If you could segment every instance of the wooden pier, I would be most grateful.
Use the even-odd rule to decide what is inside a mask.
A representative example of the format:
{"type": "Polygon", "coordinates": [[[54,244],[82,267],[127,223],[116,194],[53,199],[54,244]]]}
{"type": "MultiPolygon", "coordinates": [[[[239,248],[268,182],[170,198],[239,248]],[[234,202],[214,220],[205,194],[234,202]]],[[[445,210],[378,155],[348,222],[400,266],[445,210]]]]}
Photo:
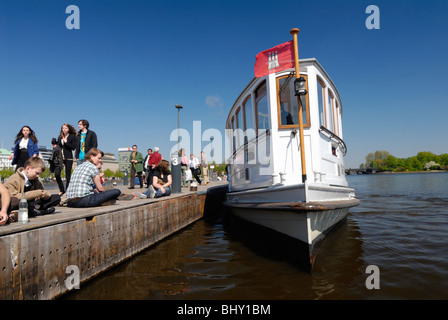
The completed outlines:
{"type": "MultiPolygon", "coordinates": [[[[206,186],[199,186],[197,191],[190,191],[186,187],[179,193],[156,199],[138,199],[117,201],[114,205],[83,209],[79,208],[57,207],[54,214],[32,218],[28,224],[15,223],[0,227],[0,300],[49,300],[64,294],[118,264],[203,217],[207,210],[216,210],[222,202],[227,188],[227,182],[213,182],[206,186]]],[[[122,192],[128,194],[134,191],[141,192],[147,190],[137,188],[132,191],[121,185],[122,192]]]]}

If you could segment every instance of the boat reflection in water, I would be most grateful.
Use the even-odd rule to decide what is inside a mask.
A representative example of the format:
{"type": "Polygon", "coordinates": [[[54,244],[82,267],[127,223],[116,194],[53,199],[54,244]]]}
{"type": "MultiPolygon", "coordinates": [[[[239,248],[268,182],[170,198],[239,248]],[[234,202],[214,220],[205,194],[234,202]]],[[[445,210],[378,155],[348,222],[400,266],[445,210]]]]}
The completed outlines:
{"type": "Polygon", "coordinates": [[[273,245],[272,239],[257,233],[258,226],[251,224],[241,232],[244,224],[225,218],[212,221],[201,220],[123,263],[89,282],[81,285],[81,290],[74,290],[62,298],[81,300],[155,300],[200,299],[225,300],[272,299],[294,300],[299,299],[326,299],[361,298],[366,291],[362,287],[365,280],[362,256],[362,237],[356,224],[350,219],[334,232],[321,247],[322,254],[316,260],[314,273],[301,272],[297,263],[297,254],[288,258],[286,248],[273,245]],[[360,290],[351,290],[359,285],[360,290]]]}

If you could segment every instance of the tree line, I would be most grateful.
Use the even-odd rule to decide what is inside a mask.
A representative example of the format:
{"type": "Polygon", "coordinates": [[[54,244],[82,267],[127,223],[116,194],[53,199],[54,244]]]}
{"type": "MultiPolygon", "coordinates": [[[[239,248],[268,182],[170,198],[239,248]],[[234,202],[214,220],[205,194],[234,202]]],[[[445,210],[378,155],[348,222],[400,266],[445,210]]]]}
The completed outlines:
{"type": "Polygon", "coordinates": [[[398,158],[392,155],[387,151],[378,151],[368,154],[365,158],[366,162],[360,165],[360,169],[370,168],[383,171],[400,172],[416,171],[435,170],[448,170],[448,154],[437,155],[429,151],[420,152],[415,156],[407,158],[398,158]]]}

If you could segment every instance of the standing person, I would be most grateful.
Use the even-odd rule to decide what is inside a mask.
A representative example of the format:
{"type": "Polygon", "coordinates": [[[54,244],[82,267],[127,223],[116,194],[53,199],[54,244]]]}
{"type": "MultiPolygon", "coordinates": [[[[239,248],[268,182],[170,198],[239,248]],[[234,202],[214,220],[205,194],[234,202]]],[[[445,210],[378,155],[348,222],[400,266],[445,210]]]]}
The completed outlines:
{"type": "Polygon", "coordinates": [[[149,160],[151,156],[152,152],[152,150],[150,147],[147,151],[147,155],[146,155],[144,160],[143,163],[144,163],[145,177],[147,187],[148,189],[150,184],[149,179],[149,160]]]}
{"type": "Polygon", "coordinates": [[[203,151],[201,151],[201,168],[202,168],[201,173],[202,181],[204,182],[204,186],[205,185],[209,183],[208,170],[208,166],[207,159],[203,151]]]}
{"type": "Polygon", "coordinates": [[[181,167],[182,183],[181,187],[187,187],[187,173],[186,173],[188,169],[188,158],[185,153],[185,149],[181,149],[180,151],[181,159],[181,167]]]}
{"type": "Polygon", "coordinates": [[[135,185],[135,179],[136,173],[139,179],[140,187],[141,188],[143,188],[143,179],[142,175],[143,167],[143,155],[139,152],[137,150],[137,145],[133,145],[132,148],[132,152],[130,155],[129,160],[131,163],[131,178],[130,185],[129,189],[134,189],[135,185]]]}
{"type": "Polygon", "coordinates": [[[31,157],[25,162],[24,167],[19,168],[14,174],[9,177],[5,183],[5,186],[8,190],[11,196],[11,203],[16,204],[11,206],[12,211],[18,209],[19,201],[24,195],[28,203],[29,217],[53,213],[55,210],[54,206],[58,205],[62,198],[58,195],[52,194],[48,191],[47,191],[39,180],[40,174],[45,171],[45,165],[42,159],[38,157],[31,157]],[[16,197],[15,201],[12,200],[16,197]]]}
{"type": "Polygon", "coordinates": [[[66,195],[68,200],[67,205],[69,207],[81,208],[82,207],[96,207],[117,199],[122,192],[118,189],[105,190],[101,183],[100,173],[98,167],[101,167],[102,152],[96,148],[92,148],[85,156],[85,161],[76,167],[73,173],[71,181],[68,187],[66,195]]]}
{"type": "Polygon", "coordinates": [[[149,198],[156,198],[164,196],[169,196],[171,193],[172,178],[171,173],[169,169],[169,162],[166,160],[161,160],[155,169],[153,177],[153,182],[150,186],[148,190],[144,194],[149,198]]]}
{"type": "Polygon", "coordinates": [[[57,141],[59,146],[62,150],[63,163],[65,167],[66,185],[67,189],[70,182],[72,169],[73,165],[73,152],[76,148],[77,144],[76,131],[74,127],[66,123],[61,126],[61,130],[57,141]]]}
{"type": "Polygon", "coordinates": [[[150,159],[149,160],[149,169],[150,167],[149,176],[149,185],[152,185],[153,179],[153,174],[157,165],[162,159],[160,152],[159,154],[159,149],[158,147],[154,147],[154,151],[151,155],[150,159]]]}
{"type": "Polygon", "coordinates": [[[84,160],[86,155],[90,149],[98,147],[97,137],[95,132],[91,130],[88,130],[89,126],[89,122],[86,120],[78,120],[79,131],[77,137],[76,149],[76,153],[77,165],[81,164],[84,160]]]}
{"type": "Polygon", "coordinates": [[[198,175],[199,161],[194,155],[195,154],[190,154],[189,167],[191,171],[193,177],[194,177],[200,186],[201,182],[201,181],[198,175]]]}
{"type": "Polygon", "coordinates": [[[13,153],[9,156],[9,160],[13,159],[12,160],[12,165],[16,165],[16,172],[19,167],[24,167],[25,162],[32,157],[37,157],[39,154],[38,145],[38,141],[33,130],[28,126],[23,126],[17,135],[14,143],[15,145],[13,153]]]}
{"type": "Polygon", "coordinates": [[[59,146],[56,139],[54,137],[51,142],[53,146],[53,151],[48,161],[50,164],[50,172],[54,172],[57,183],[60,191],[59,194],[60,196],[64,194],[66,192],[65,191],[61,176],[61,171],[63,170],[64,166],[62,153],[62,149],[59,146]]]}

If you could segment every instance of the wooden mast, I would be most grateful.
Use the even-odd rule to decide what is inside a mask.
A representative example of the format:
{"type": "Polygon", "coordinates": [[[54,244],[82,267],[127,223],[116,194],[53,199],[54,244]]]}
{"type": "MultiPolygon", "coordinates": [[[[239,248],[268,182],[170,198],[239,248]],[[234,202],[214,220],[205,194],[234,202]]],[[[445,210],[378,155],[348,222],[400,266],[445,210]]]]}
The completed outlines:
{"type": "MultiPolygon", "coordinates": [[[[302,103],[301,96],[298,96],[299,120],[299,127],[300,149],[301,156],[302,176],[302,182],[305,182],[307,178],[306,171],[305,155],[304,144],[303,121],[303,108],[302,103]]],[[[293,28],[290,32],[293,36],[294,51],[295,65],[295,73],[296,79],[300,78],[299,63],[298,45],[297,36],[300,30],[297,28],[293,28]]]]}

